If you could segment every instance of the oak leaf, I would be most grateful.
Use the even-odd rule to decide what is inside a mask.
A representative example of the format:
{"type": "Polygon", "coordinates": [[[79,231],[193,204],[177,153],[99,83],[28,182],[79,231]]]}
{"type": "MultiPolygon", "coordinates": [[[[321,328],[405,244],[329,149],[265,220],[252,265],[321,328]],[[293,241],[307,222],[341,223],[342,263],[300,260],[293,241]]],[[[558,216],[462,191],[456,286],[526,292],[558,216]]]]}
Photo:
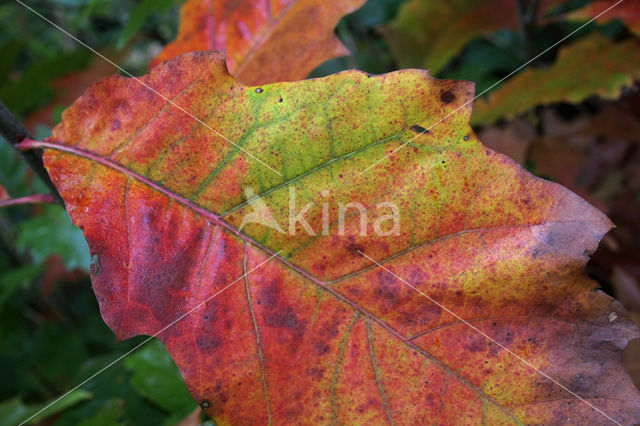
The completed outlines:
{"type": "Polygon", "coordinates": [[[630,87],[636,79],[640,78],[640,41],[633,39],[620,42],[615,42],[596,32],[574,43],[561,49],[555,63],[549,69],[527,69],[511,79],[498,89],[490,94],[487,100],[476,101],[472,118],[472,124],[489,124],[502,117],[510,119],[536,106],[560,102],[579,103],[593,95],[597,95],[605,99],[617,99],[625,87],[630,87]]]}
{"type": "Polygon", "coordinates": [[[636,35],[640,37],[640,2],[632,0],[619,1],[599,0],[591,3],[578,10],[567,15],[570,20],[578,20],[583,21],[596,18],[599,23],[607,23],[615,19],[619,19],[636,35]]]}
{"type": "Polygon", "coordinates": [[[121,340],[139,334],[158,335],[179,367],[195,400],[220,424],[360,423],[383,424],[501,424],[604,423],[607,415],[625,424],[640,421],[640,395],[621,366],[621,352],[629,340],[640,335],[623,308],[583,273],[584,264],[612,223],[601,213],[559,185],[532,176],[509,159],[482,146],[469,126],[473,83],[431,78],[426,71],[406,70],[375,77],[353,70],[320,79],[255,87],[245,87],[227,73],[222,56],[210,53],[188,53],[154,68],[142,81],[281,173],[275,173],[136,81],[115,75],[96,83],[63,114],[63,120],[46,142],[25,141],[21,147],[44,147],[47,167],[75,223],[83,229],[95,260],[91,278],[104,320],[121,340]],[[237,232],[244,216],[254,211],[244,189],[253,188],[285,233],[253,222],[237,232]],[[380,203],[393,203],[400,211],[398,235],[372,231],[372,222],[389,213],[380,203]],[[359,202],[368,214],[365,235],[361,235],[361,214],[347,214],[342,232],[336,218],[339,203],[359,202]],[[304,217],[314,236],[299,222],[286,233],[292,194],[295,211],[315,202],[304,217]],[[411,138],[410,144],[365,173],[361,171],[411,138]],[[442,123],[423,134],[417,125],[447,116],[442,123]],[[585,400],[581,400],[530,366],[537,368],[585,400]]]}
{"type": "MultiPolygon", "coordinates": [[[[502,29],[518,30],[517,2],[513,0],[457,0],[447,1],[413,0],[403,5],[394,21],[387,27],[383,31],[402,68],[424,68],[436,75],[474,38],[502,29]]],[[[542,0],[539,7],[540,18],[560,0],[542,0]]]]}
{"type": "Polygon", "coordinates": [[[176,40],[168,45],[151,63],[150,67],[186,52],[214,50],[226,52],[227,66],[231,74],[244,83],[257,85],[283,81],[294,81],[306,78],[311,71],[322,63],[332,58],[350,54],[334,34],[334,29],[339,20],[346,14],[353,12],[364,4],[366,0],[334,0],[329,3],[323,0],[281,0],[277,1],[257,0],[238,1],[224,0],[189,0],[182,6],[179,33],[176,40]]]}

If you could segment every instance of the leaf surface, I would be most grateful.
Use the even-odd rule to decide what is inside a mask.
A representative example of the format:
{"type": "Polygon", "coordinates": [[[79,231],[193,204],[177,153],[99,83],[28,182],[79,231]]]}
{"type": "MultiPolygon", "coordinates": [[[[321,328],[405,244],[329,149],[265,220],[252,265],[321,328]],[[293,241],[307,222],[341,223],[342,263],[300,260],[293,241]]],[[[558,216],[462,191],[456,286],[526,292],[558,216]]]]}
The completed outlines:
{"type": "Polygon", "coordinates": [[[294,81],[304,79],[315,68],[327,60],[350,53],[334,35],[334,27],[344,15],[354,11],[364,4],[366,0],[332,0],[329,5],[323,0],[279,0],[275,1],[261,0],[233,1],[225,0],[189,0],[182,7],[178,38],[166,47],[151,63],[150,67],[186,52],[214,50],[226,52],[227,66],[231,74],[246,84],[264,84],[282,81],[294,81]]]}
{"type": "Polygon", "coordinates": [[[557,102],[580,103],[594,94],[606,99],[617,99],[624,87],[630,87],[635,79],[640,78],[640,41],[632,39],[622,42],[614,42],[602,35],[594,33],[562,49],[556,61],[550,68],[542,70],[529,68],[520,73],[490,95],[487,100],[476,101],[472,118],[472,124],[486,124],[491,123],[502,117],[512,118],[538,105],[544,105],[557,102]]]}
{"type": "Polygon", "coordinates": [[[639,333],[622,307],[582,273],[588,255],[611,225],[604,215],[561,186],[533,177],[509,159],[482,146],[469,127],[470,106],[452,112],[474,96],[472,83],[432,79],[425,71],[407,70],[374,77],[354,70],[319,79],[246,88],[227,73],[221,55],[192,52],[155,68],[142,80],[282,173],[277,175],[135,81],[116,75],[94,85],[68,110],[48,141],[26,143],[45,148],[45,163],[76,224],[82,228],[96,260],[91,276],[104,320],[121,340],[139,334],[154,334],[208,298],[215,297],[158,335],[181,371],[192,395],[219,424],[353,423],[438,424],[563,423],[568,417],[579,423],[607,421],[605,417],[499,347],[500,343],[623,424],[640,420],[640,395],[621,366],[621,350],[639,333]],[[292,189],[296,211],[313,202],[305,217],[316,235],[309,235],[298,222],[293,236],[253,222],[238,230],[246,213],[256,212],[244,196],[247,186],[255,190],[280,226],[286,229],[292,189]],[[392,202],[401,210],[399,235],[387,236],[372,232],[372,223],[388,212],[376,204],[392,202]],[[414,125],[450,114],[443,122],[365,174],[359,172],[416,134],[414,125]],[[361,235],[359,214],[347,214],[342,234],[336,221],[338,203],[361,202],[368,214],[367,234],[361,235]],[[324,203],[329,215],[327,236],[322,234],[324,203]],[[492,338],[493,342],[469,327],[469,323],[492,338]],[[384,265],[379,268],[360,252],[384,265]],[[388,271],[416,287],[411,288],[388,271]]]}
{"type": "Polygon", "coordinates": [[[601,23],[607,23],[615,19],[620,19],[635,35],[640,36],[640,2],[632,0],[626,0],[616,5],[617,1],[603,0],[595,1],[576,11],[569,14],[567,18],[577,20],[587,20],[598,17],[597,21],[601,23]]]}
{"type": "Polygon", "coordinates": [[[3,201],[8,199],[9,197],[9,195],[6,190],[1,184],[0,186],[0,201],[3,201]]]}
{"type": "MultiPolygon", "coordinates": [[[[448,1],[412,0],[402,7],[393,23],[383,30],[402,68],[425,68],[435,75],[441,70],[474,38],[502,29],[518,30],[518,18],[515,0],[456,0],[448,1]]],[[[559,2],[558,0],[542,0],[540,6],[540,15],[559,2]]]]}

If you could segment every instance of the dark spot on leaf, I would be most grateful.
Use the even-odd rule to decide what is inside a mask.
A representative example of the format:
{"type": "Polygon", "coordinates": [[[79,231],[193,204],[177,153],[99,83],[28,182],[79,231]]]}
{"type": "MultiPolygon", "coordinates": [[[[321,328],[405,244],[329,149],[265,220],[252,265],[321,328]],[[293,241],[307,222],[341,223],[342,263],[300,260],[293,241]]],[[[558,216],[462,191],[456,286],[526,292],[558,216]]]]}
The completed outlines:
{"type": "Polygon", "coordinates": [[[351,243],[345,247],[351,253],[355,255],[362,255],[359,253],[364,253],[364,248],[362,245],[355,243],[351,243]]]}
{"type": "Polygon", "coordinates": [[[484,338],[481,336],[477,336],[473,338],[473,339],[469,344],[465,345],[465,348],[471,352],[478,352],[483,350],[486,348],[486,344],[484,338]]]}
{"type": "Polygon", "coordinates": [[[281,96],[279,99],[280,104],[281,103],[283,102],[283,98],[281,96]]]}
{"type": "Polygon", "coordinates": [[[313,377],[317,381],[321,380],[324,376],[324,374],[325,368],[313,367],[311,368],[307,368],[305,372],[307,376],[313,377]]]}
{"type": "Polygon", "coordinates": [[[210,406],[210,405],[209,401],[203,400],[200,405],[203,410],[207,410],[210,406]]]}
{"type": "Polygon", "coordinates": [[[452,102],[456,99],[456,96],[450,91],[445,91],[443,93],[442,91],[440,98],[443,103],[448,104],[452,102]]]}
{"type": "Polygon", "coordinates": [[[312,344],[314,351],[317,355],[323,355],[327,354],[330,350],[330,346],[323,342],[324,341],[315,340],[312,344]]]}
{"type": "Polygon", "coordinates": [[[465,135],[463,139],[465,140],[463,141],[468,141],[469,139],[469,135],[465,135]]]}
{"type": "Polygon", "coordinates": [[[289,307],[267,312],[264,317],[265,324],[272,327],[283,328],[287,329],[295,333],[300,335],[304,333],[306,326],[306,321],[300,321],[292,306],[287,306],[289,307]]]}
{"type": "Polygon", "coordinates": [[[360,297],[361,293],[360,289],[356,287],[350,287],[348,290],[349,293],[355,297],[360,297]]]}
{"type": "Polygon", "coordinates": [[[263,93],[263,89],[261,88],[256,88],[255,90],[256,94],[257,92],[258,94],[263,93]]]}
{"type": "Polygon", "coordinates": [[[414,125],[410,127],[410,130],[416,133],[421,134],[425,133],[429,133],[429,130],[419,125],[414,125]]]}
{"type": "Polygon", "coordinates": [[[196,341],[197,344],[200,349],[214,349],[219,347],[222,343],[221,339],[214,335],[210,333],[206,333],[199,336],[196,341]]]}
{"type": "Polygon", "coordinates": [[[391,306],[395,306],[400,298],[400,291],[398,286],[394,281],[394,277],[386,272],[384,275],[379,275],[381,285],[374,290],[376,297],[387,302],[391,306]]]}
{"type": "Polygon", "coordinates": [[[273,308],[277,305],[280,295],[280,282],[274,278],[268,285],[262,287],[260,294],[260,299],[258,299],[258,304],[264,303],[266,308],[273,308]]]}

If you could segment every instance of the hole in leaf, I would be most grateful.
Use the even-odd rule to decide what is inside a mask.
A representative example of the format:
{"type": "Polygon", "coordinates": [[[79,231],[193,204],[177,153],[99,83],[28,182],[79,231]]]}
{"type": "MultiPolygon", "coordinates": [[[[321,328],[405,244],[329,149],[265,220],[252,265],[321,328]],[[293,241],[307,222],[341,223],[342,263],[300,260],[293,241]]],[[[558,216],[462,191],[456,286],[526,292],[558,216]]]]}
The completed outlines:
{"type": "Polygon", "coordinates": [[[429,130],[419,125],[414,125],[410,127],[410,130],[416,133],[421,134],[425,133],[429,133],[429,130]]]}

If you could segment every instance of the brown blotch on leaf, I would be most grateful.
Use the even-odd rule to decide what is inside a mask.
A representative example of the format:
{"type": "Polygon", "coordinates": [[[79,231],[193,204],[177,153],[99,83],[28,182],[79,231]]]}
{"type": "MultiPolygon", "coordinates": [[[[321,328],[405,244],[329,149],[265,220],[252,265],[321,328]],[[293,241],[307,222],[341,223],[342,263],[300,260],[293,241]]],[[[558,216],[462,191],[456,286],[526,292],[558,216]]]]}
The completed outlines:
{"type": "Polygon", "coordinates": [[[355,243],[351,243],[345,247],[351,253],[355,255],[361,255],[361,253],[364,253],[364,248],[362,245],[355,243]]]}
{"type": "Polygon", "coordinates": [[[440,98],[443,103],[448,104],[452,102],[456,99],[456,97],[452,92],[447,90],[447,91],[442,92],[440,98]]]}

